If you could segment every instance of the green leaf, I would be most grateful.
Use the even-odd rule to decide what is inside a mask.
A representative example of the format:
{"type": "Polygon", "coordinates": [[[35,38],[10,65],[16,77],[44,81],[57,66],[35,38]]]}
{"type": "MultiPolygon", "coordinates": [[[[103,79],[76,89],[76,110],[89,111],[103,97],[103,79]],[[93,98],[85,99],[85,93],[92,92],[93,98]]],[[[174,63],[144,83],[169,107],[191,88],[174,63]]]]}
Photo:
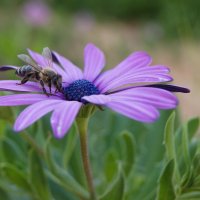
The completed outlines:
{"type": "Polygon", "coordinates": [[[115,148],[113,148],[109,151],[107,152],[106,157],[105,166],[104,170],[106,177],[108,181],[111,181],[116,174],[117,174],[118,168],[118,162],[122,163],[123,171],[124,171],[126,176],[128,176],[129,173],[133,167],[134,162],[135,158],[135,141],[133,136],[134,135],[127,131],[123,131],[117,138],[115,146],[115,148]]]}
{"type": "Polygon", "coordinates": [[[175,170],[175,177],[177,182],[180,182],[180,174],[178,166],[178,161],[176,153],[175,142],[174,128],[175,118],[175,112],[173,112],[169,117],[166,123],[164,134],[164,141],[166,152],[167,160],[169,161],[173,159],[174,160],[175,170]]]}
{"type": "Polygon", "coordinates": [[[196,177],[195,178],[193,181],[193,184],[199,186],[200,186],[200,176],[198,176],[196,177]]]}
{"type": "Polygon", "coordinates": [[[50,171],[46,171],[47,174],[50,179],[57,184],[63,189],[69,192],[70,192],[75,195],[81,199],[88,199],[89,197],[89,193],[83,188],[79,185],[78,184],[74,178],[67,172],[63,171],[63,169],[59,168],[57,169],[61,171],[57,174],[54,174],[50,171]]]}
{"type": "Polygon", "coordinates": [[[51,139],[50,137],[47,141],[45,148],[45,156],[47,164],[49,168],[47,171],[48,176],[55,182],[61,186],[69,191],[73,192],[73,193],[82,198],[88,198],[89,196],[88,192],[72,177],[70,173],[69,173],[64,169],[57,165],[55,160],[53,158],[50,149],[50,143],[51,139]]]}
{"type": "Polygon", "coordinates": [[[125,150],[125,154],[123,155],[124,161],[124,171],[127,176],[128,176],[133,166],[135,159],[135,145],[136,147],[135,141],[133,136],[134,135],[127,131],[126,131],[121,134],[123,135],[121,135],[125,145],[124,144],[125,150]]]}
{"type": "Polygon", "coordinates": [[[184,174],[182,175],[181,186],[182,190],[185,190],[185,188],[190,187],[193,181],[193,172],[191,166],[191,159],[189,149],[189,141],[188,137],[187,124],[186,124],[182,127],[181,136],[181,152],[183,159],[183,163],[181,163],[181,166],[183,170],[185,167],[184,174]]]}
{"type": "Polygon", "coordinates": [[[192,137],[193,139],[193,137],[196,133],[198,129],[200,124],[200,120],[199,117],[195,117],[197,118],[190,119],[187,124],[188,129],[188,133],[189,141],[192,137]]]}
{"type": "Polygon", "coordinates": [[[30,192],[31,191],[31,187],[27,179],[27,178],[26,174],[21,171],[12,165],[8,163],[1,163],[0,168],[4,175],[10,182],[14,184],[18,187],[22,189],[27,192],[30,192]]]}
{"type": "Polygon", "coordinates": [[[6,162],[12,163],[23,164],[21,163],[20,162],[24,161],[24,154],[18,145],[19,144],[17,144],[12,140],[6,137],[5,137],[1,144],[2,145],[2,149],[3,157],[6,162]],[[17,159],[14,158],[19,158],[17,159]]]}
{"type": "Polygon", "coordinates": [[[33,150],[30,151],[29,159],[29,163],[30,177],[30,181],[33,189],[37,195],[39,200],[50,200],[52,199],[48,184],[43,168],[42,163],[36,152],[33,150]]]}
{"type": "Polygon", "coordinates": [[[175,198],[175,194],[173,184],[172,182],[174,169],[174,160],[170,160],[165,167],[159,179],[159,183],[157,197],[156,199],[159,200],[174,200],[175,198]]]}
{"type": "Polygon", "coordinates": [[[166,123],[165,129],[164,142],[166,149],[167,158],[168,160],[175,159],[176,157],[175,151],[174,136],[174,126],[175,116],[175,112],[173,112],[168,119],[166,123]]]}
{"type": "Polygon", "coordinates": [[[117,155],[116,150],[115,152],[113,148],[112,150],[108,151],[106,155],[105,164],[104,171],[107,181],[110,182],[117,173],[118,169],[117,162],[117,155]]]}
{"type": "Polygon", "coordinates": [[[191,158],[190,160],[189,146],[188,135],[187,130],[187,126],[184,126],[182,130],[182,152],[186,166],[188,166],[188,170],[190,168],[191,158]]]}
{"type": "Polygon", "coordinates": [[[80,143],[79,141],[76,145],[76,146],[73,152],[73,155],[70,160],[68,164],[68,169],[71,173],[74,178],[78,183],[84,187],[88,186],[87,185],[85,177],[84,168],[83,168],[81,152],[80,147],[80,143]]]}
{"type": "Polygon", "coordinates": [[[11,107],[1,107],[0,110],[0,119],[7,121],[5,122],[13,123],[14,119],[13,116],[14,118],[13,112],[11,107]]]}
{"type": "Polygon", "coordinates": [[[175,199],[178,200],[199,200],[200,198],[200,191],[192,191],[194,192],[189,192],[184,194],[177,198],[175,199]]]}
{"type": "Polygon", "coordinates": [[[74,125],[71,129],[70,133],[67,136],[67,140],[63,154],[63,164],[65,168],[66,168],[70,159],[75,148],[78,141],[78,135],[76,134],[76,130],[74,125]]]}
{"type": "Polygon", "coordinates": [[[189,147],[190,158],[193,159],[197,153],[198,149],[198,148],[200,145],[200,141],[196,139],[195,139],[191,141],[190,140],[189,147]]]}
{"type": "MultiPolygon", "coordinates": [[[[6,121],[0,119],[0,139],[2,139],[4,137],[6,128],[6,121]]],[[[1,112],[1,111],[0,110],[0,112],[1,112]]]]}
{"type": "Polygon", "coordinates": [[[193,159],[193,172],[195,176],[196,177],[200,175],[200,152],[198,155],[197,153],[193,159]]]}
{"type": "Polygon", "coordinates": [[[184,190],[190,187],[191,187],[191,186],[193,183],[193,171],[189,168],[188,168],[181,178],[181,182],[180,186],[181,190],[184,190]]]}
{"type": "Polygon", "coordinates": [[[0,188],[0,196],[2,200],[10,200],[10,199],[7,193],[4,189],[0,188]]]}
{"type": "Polygon", "coordinates": [[[125,185],[124,177],[121,169],[120,169],[117,177],[109,187],[109,188],[105,194],[101,197],[100,196],[99,200],[122,200],[124,195],[124,191],[125,185]]]}

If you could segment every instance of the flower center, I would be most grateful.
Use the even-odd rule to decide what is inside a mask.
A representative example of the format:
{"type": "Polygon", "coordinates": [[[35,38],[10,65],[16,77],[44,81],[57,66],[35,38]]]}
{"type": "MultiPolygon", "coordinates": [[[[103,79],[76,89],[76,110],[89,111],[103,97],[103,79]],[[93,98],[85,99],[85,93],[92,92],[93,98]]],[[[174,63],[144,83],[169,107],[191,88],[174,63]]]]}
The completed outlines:
{"type": "Polygon", "coordinates": [[[77,101],[81,102],[86,103],[86,101],[82,100],[82,97],[87,96],[98,94],[100,94],[100,92],[96,87],[94,84],[87,80],[81,79],[83,80],[77,80],[72,83],[68,86],[63,88],[63,91],[65,96],[67,100],[72,101],[77,101]]]}

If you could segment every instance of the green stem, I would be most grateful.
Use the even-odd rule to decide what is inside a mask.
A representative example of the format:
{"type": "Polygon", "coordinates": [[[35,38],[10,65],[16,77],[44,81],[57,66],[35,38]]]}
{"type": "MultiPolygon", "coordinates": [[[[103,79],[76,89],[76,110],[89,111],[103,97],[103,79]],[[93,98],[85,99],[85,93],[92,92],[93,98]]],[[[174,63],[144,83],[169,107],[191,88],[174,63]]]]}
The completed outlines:
{"type": "Polygon", "coordinates": [[[80,139],[81,151],[83,165],[85,174],[87,181],[88,187],[90,194],[90,200],[97,200],[96,194],[93,182],[92,173],[89,159],[88,146],[87,142],[87,138],[88,120],[89,122],[88,118],[82,118],[78,117],[77,120],[77,125],[80,139]]]}
{"type": "Polygon", "coordinates": [[[35,141],[30,135],[28,132],[25,131],[21,133],[21,135],[26,142],[28,142],[28,144],[36,150],[36,153],[37,151],[40,156],[41,154],[41,157],[44,157],[44,152],[35,141]]]}

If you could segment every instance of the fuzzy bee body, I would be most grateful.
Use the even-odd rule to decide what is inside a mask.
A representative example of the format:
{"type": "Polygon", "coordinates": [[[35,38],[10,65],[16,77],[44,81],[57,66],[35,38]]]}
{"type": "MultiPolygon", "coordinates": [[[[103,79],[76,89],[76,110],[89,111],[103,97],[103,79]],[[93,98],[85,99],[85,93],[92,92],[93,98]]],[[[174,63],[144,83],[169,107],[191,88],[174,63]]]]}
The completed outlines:
{"type": "Polygon", "coordinates": [[[62,89],[62,76],[57,73],[53,68],[53,64],[51,52],[49,48],[44,48],[42,54],[44,58],[44,63],[46,63],[45,66],[41,66],[34,62],[29,56],[24,54],[18,55],[19,58],[27,64],[21,67],[11,66],[4,66],[0,67],[0,71],[15,70],[15,74],[21,78],[21,82],[17,85],[21,85],[24,84],[29,81],[32,81],[39,82],[42,87],[44,93],[48,96],[50,96],[49,95],[46,90],[45,86],[48,86],[50,94],[51,94],[51,89],[52,85],[55,89],[55,92],[60,91],[58,92],[63,92],[62,89]]]}
{"type": "Polygon", "coordinates": [[[39,74],[40,78],[46,83],[48,83],[49,79],[51,79],[51,80],[58,75],[57,74],[54,70],[50,69],[52,68],[47,67],[47,68],[42,69],[40,73],[39,74]]]}
{"type": "Polygon", "coordinates": [[[24,84],[29,81],[32,81],[39,82],[45,94],[48,95],[46,89],[45,90],[45,86],[46,84],[49,88],[51,94],[51,87],[53,86],[57,89],[55,90],[61,92],[62,88],[62,79],[61,75],[57,74],[54,70],[49,67],[47,67],[43,69],[37,70],[33,67],[29,65],[25,65],[20,68],[16,69],[16,74],[20,77],[22,78],[20,85],[23,84],[24,84]]]}
{"type": "Polygon", "coordinates": [[[34,81],[39,82],[42,87],[44,93],[48,96],[50,96],[49,95],[46,90],[45,85],[49,87],[49,91],[51,95],[51,91],[52,85],[55,89],[55,92],[60,91],[58,92],[62,92],[62,76],[60,75],[55,71],[54,72],[53,65],[52,54],[49,48],[45,47],[47,48],[44,48],[42,53],[43,59],[44,57],[43,63],[46,63],[42,66],[41,66],[33,61],[29,56],[22,54],[17,56],[27,64],[20,69],[16,71],[19,75],[25,75],[22,79],[20,84],[23,84],[30,80],[34,81]]]}
{"type": "Polygon", "coordinates": [[[51,94],[51,86],[54,86],[56,89],[56,91],[62,92],[62,76],[56,73],[52,68],[48,67],[43,69],[42,69],[40,73],[39,71],[38,78],[39,80],[41,85],[43,85],[43,84],[48,86],[51,94]]]}

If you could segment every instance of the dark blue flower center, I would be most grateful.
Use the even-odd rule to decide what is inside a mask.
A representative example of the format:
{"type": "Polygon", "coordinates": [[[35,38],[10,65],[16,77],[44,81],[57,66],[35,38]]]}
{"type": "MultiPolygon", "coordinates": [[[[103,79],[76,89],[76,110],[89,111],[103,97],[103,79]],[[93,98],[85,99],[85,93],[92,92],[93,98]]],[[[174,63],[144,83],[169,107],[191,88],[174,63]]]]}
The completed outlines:
{"type": "Polygon", "coordinates": [[[81,102],[86,103],[86,101],[82,100],[82,97],[87,96],[98,94],[100,94],[100,92],[94,84],[87,80],[81,79],[83,80],[77,80],[72,83],[68,86],[63,88],[63,91],[65,96],[67,100],[72,101],[77,101],[81,102]]]}

